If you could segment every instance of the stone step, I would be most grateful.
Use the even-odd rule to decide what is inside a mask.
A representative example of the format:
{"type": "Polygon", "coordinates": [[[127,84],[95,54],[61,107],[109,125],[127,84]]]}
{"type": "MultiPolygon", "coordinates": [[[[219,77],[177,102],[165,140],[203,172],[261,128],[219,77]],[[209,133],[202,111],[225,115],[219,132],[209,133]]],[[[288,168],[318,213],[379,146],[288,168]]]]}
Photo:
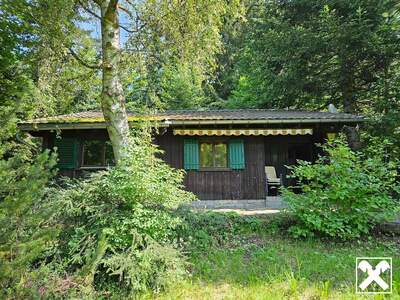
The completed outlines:
{"type": "Polygon", "coordinates": [[[260,199],[238,200],[203,200],[193,201],[191,205],[195,208],[216,209],[246,209],[250,210],[263,209],[281,209],[286,207],[285,203],[282,202],[281,197],[277,196],[272,196],[265,199],[260,199]]]}

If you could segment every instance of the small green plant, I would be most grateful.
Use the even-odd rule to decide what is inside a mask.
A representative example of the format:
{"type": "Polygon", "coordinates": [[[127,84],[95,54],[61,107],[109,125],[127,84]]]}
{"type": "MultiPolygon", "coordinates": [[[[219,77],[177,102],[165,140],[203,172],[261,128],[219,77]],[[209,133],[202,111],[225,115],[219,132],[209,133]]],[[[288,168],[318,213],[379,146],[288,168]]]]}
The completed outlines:
{"type": "Polygon", "coordinates": [[[382,145],[372,145],[364,152],[353,152],[342,138],[325,144],[322,148],[326,155],[319,158],[314,164],[304,161],[298,161],[298,165],[292,168],[292,177],[297,179],[297,184],[302,193],[296,194],[289,188],[283,189],[283,198],[289,204],[289,209],[297,219],[298,224],[291,227],[290,231],[296,236],[310,236],[316,233],[346,239],[359,237],[363,234],[368,233],[373,226],[392,217],[399,208],[398,200],[395,200],[399,192],[399,188],[396,182],[396,163],[387,161],[382,145]]]}

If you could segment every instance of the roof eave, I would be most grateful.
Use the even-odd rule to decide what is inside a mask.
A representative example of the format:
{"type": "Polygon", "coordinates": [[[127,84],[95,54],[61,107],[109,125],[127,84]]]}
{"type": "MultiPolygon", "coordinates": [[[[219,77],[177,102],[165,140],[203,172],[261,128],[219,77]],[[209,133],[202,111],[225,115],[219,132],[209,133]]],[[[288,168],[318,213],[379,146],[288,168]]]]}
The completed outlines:
{"type": "Polygon", "coordinates": [[[262,120],[258,119],[228,120],[169,120],[171,125],[218,125],[241,124],[300,124],[298,123],[305,124],[332,123],[357,123],[365,121],[365,119],[353,119],[355,118],[339,119],[330,118],[328,119],[280,119],[262,120]]]}
{"type": "Polygon", "coordinates": [[[26,131],[56,130],[60,130],[71,129],[69,130],[78,129],[102,129],[106,128],[106,126],[105,122],[95,122],[91,123],[23,123],[18,125],[19,129],[26,131]]]}
{"type": "MultiPolygon", "coordinates": [[[[260,120],[251,119],[235,120],[168,120],[168,124],[164,121],[158,122],[158,126],[165,127],[176,125],[222,125],[243,124],[241,125],[250,124],[308,124],[331,123],[359,123],[365,121],[365,119],[356,119],[352,118],[344,119],[335,119],[282,119],[260,120]]],[[[22,123],[18,125],[21,130],[26,131],[34,131],[57,130],[91,129],[102,129],[106,128],[106,122],[73,122],[69,123],[65,122],[63,123],[22,123]]],[[[132,124],[134,121],[130,121],[132,124]]]]}

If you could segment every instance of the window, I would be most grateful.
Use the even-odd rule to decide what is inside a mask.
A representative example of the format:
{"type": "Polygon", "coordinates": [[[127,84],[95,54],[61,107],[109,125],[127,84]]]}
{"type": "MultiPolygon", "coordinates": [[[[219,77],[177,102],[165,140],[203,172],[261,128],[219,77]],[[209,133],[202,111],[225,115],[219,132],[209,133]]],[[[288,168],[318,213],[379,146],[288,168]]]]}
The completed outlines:
{"type": "Polygon", "coordinates": [[[245,169],[245,162],[244,143],[243,139],[237,138],[232,138],[224,140],[218,139],[215,140],[211,139],[204,140],[195,138],[184,138],[183,161],[184,170],[197,170],[201,169],[206,170],[241,170],[245,169]]]}
{"type": "Polygon", "coordinates": [[[79,142],[77,139],[73,138],[62,138],[60,139],[56,138],[54,146],[57,148],[58,160],[57,164],[58,168],[63,169],[75,169],[77,166],[78,160],[78,156],[79,142]]]}
{"type": "Polygon", "coordinates": [[[102,167],[112,165],[114,165],[114,159],[112,147],[110,141],[94,140],[88,140],[83,142],[82,166],[95,167],[102,167]]]}
{"type": "Polygon", "coordinates": [[[219,141],[200,142],[200,168],[228,168],[228,150],[227,143],[219,141]]]}

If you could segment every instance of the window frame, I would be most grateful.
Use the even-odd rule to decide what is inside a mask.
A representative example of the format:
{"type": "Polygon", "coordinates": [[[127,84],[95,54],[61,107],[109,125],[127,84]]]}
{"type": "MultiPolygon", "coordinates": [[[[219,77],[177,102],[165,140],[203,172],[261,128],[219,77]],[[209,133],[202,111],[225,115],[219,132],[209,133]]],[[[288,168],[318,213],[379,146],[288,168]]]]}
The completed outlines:
{"type": "Polygon", "coordinates": [[[199,171],[229,171],[233,170],[229,167],[229,141],[230,140],[221,138],[219,139],[199,139],[198,145],[199,149],[199,171]],[[226,167],[215,167],[215,145],[219,143],[222,143],[226,145],[226,167]],[[206,144],[204,143],[212,144],[212,154],[213,166],[211,167],[203,167],[202,165],[201,144],[206,144]]]}
{"type": "Polygon", "coordinates": [[[111,141],[107,140],[101,139],[84,139],[86,140],[81,140],[81,154],[80,169],[105,169],[110,167],[113,166],[112,164],[106,165],[106,143],[111,141]],[[85,164],[85,142],[94,142],[92,141],[100,142],[102,143],[101,148],[101,165],[91,165],[85,164]]]}

